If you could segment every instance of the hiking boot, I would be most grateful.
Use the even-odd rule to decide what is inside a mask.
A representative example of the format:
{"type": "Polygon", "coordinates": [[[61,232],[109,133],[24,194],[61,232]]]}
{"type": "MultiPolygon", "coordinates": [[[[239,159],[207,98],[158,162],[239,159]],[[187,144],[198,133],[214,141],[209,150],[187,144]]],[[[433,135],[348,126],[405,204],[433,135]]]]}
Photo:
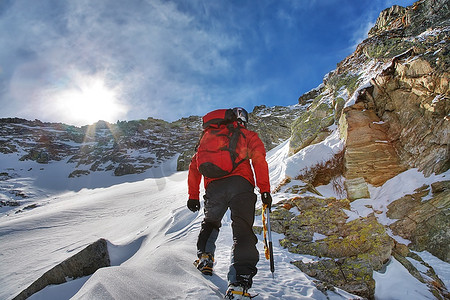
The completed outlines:
{"type": "Polygon", "coordinates": [[[205,275],[207,275],[211,276],[213,272],[214,259],[212,255],[208,253],[203,253],[199,258],[199,259],[194,262],[194,264],[200,272],[201,272],[205,275]]]}
{"type": "Polygon", "coordinates": [[[224,299],[231,299],[235,300],[240,299],[251,299],[257,296],[258,295],[252,295],[248,293],[248,288],[244,286],[231,284],[232,285],[229,285],[227,292],[224,299]]]}

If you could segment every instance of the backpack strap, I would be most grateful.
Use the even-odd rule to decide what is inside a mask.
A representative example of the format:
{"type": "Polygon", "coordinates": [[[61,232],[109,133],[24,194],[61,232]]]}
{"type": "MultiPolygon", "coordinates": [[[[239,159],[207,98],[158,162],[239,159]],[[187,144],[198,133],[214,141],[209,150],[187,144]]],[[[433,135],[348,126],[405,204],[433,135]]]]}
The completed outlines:
{"type": "Polygon", "coordinates": [[[230,138],[229,147],[223,150],[225,150],[229,151],[232,159],[233,165],[233,169],[234,169],[240,164],[249,158],[247,156],[238,162],[236,162],[236,158],[237,159],[239,155],[236,150],[239,139],[241,135],[246,139],[245,134],[241,131],[242,126],[238,122],[236,127],[234,123],[227,126],[231,134],[229,138],[230,138]]]}

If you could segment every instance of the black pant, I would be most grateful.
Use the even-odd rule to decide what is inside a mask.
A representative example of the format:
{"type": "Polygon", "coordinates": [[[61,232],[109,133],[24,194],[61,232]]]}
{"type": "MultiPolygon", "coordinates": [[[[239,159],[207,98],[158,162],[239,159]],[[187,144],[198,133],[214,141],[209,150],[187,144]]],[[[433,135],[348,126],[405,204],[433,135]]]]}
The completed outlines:
{"type": "Polygon", "coordinates": [[[232,258],[228,276],[229,283],[246,282],[247,285],[251,286],[253,276],[258,272],[256,266],[259,259],[259,254],[256,248],[257,239],[253,231],[253,227],[255,211],[256,196],[254,192],[254,186],[244,178],[240,176],[233,176],[213,181],[209,184],[206,190],[204,210],[205,217],[202,223],[202,227],[198,238],[197,247],[198,255],[205,253],[210,253],[214,255],[215,249],[215,244],[221,225],[221,220],[229,207],[231,211],[232,229],[233,237],[232,258]]]}

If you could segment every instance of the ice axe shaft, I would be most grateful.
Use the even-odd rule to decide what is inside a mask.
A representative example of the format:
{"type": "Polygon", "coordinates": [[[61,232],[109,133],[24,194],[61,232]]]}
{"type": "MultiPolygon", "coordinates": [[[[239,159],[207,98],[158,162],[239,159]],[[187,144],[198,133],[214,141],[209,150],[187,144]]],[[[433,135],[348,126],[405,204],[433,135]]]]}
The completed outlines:
{"type": "Polygon", "coordinates": [[[271,232],[270,219],[270,207],[269,210],[265,204],[263,207],[263,216],[264,220],[263,221],[264,235],[266,258],[270,260],[270,269],[272,273],[272,277],[274,278],[274,273],[275,269],[274,265],[273,248],[271,232]]]}

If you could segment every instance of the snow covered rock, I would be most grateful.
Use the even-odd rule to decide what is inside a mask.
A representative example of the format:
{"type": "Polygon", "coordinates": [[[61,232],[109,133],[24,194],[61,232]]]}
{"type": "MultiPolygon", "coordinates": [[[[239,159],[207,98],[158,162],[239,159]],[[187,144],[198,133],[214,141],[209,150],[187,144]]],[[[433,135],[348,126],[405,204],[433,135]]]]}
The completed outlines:
{"type": "Polygon", "coordinates": [[[354,294],[367,298],[373,298],[375,290],[375,283],[372,277],[373,270],[380,270],[390,257],[394,242],[388,235],[383,225],[379,223],[373,214],[365,218],[361,218],[347,222],[348,217],[344,211],[350,209],[348,199],[323,198],[301,195],[278,203],[277,209],[272,214],[273,230],[286,235],[280,244],[295,253],[307,254],[318,257],[317,260],[306,262],[295,260],[294,264],[307,274],[319,280],[343,289],[354,294]],[[301,214],[296,215],[292,212],[293,208],[297,209],[301,214]]]}
{"type": "Polygon", "coordinates": [[[292,124],[292,133],[290,141],[290,152],[293,154],[309,145],[318,143],[324,140],[332,132],[327,128],[332,125],[335,121],[333,108],[328,98],[322,96],[324,95],[318,95],[309,107],[307,111],[301,114],[292,124]]]}
{"type": "Polygon", "coordinates": [[[290,138],[292,134],[291,127],[294,121],[305,113],[307,105],[294,105],[285,107],[279,106],[269,107],[262,105],[260,106],[256,106],[249,116],[249,120],[248,128],[258,133],[259,136],[263,142],[267,151],[271,150],[286,140],[290,138]]]}
{"type": "Polygon", "coordinates": [[[43,275],[13,299],[16,300],[20,300],[25,299],[49,285],[60,284],[78,278],[90,275],[100,268],[110,266],[110,260],[106,240],[102,239],[99,239],[78,253],[62,262],[43,274],[43,275]]]}
{"type": "Polygon", "coordinates": [[[448,211],[450,211],[450,189],[448,188],[450,181],[434,183],[435,188],[438,184],[441,188],[433,192],[429,197],[430,187],[426,186],[418,190],[413,194],[409,194],[391,203],[388,207],[387,217],[398,220],[389,226],[394,233],[406,239],[411,241],[411,249],[418,251],[428,251],[442,260],[450,263],[450,245],[448,242],[450,239],[450,221],[448,217],[448,211]]]}

